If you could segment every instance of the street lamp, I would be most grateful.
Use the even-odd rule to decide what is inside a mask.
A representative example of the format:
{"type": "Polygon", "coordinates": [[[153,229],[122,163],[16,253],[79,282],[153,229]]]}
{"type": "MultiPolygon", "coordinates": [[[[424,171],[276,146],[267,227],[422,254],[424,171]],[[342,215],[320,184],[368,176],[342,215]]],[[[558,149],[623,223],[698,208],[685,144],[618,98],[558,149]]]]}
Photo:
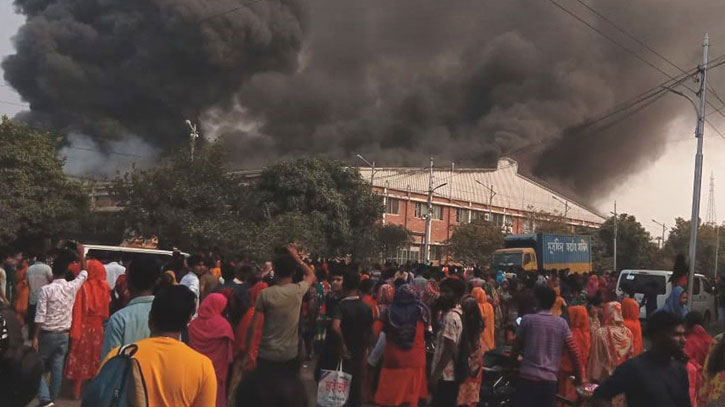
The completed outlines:
{"type": "Polygon", "coordinates": [[[564,217],[566,220],[568,213],[569,209],[569,201],[567,200],[563,200],[553,195],[552,194],[552,198],[557,201],[563,204],[564,204],[564,217]]]}
{"type": "Polygon", "coordinates": [[[360,154],[358,154],[355,156],[366,164],[371,168],[371,175],[370,180],[371,188],[373,188],[373,184],[374,178],[376,172],[376,168],[375,161],[369,162],[365,157],[360,154]]]}
{"type": "Polygon", "coordinates": [[[194,160],[195,148],[195,144],[196,140],[199,136],[198,130],[197,129],[197,125],[192,123],[189,119],[185,120],[186,125],[189,127],[190,131],[190,154],[192,162],[194,160]]]}
{"type": "Polygon", "coordinates": [[[665,243],[665,235],[666,225],[665,223],[661,223],[653,219],[652,218],[652,222],[662,227],[662,231],[661,242],[660,248],[663,248],[665,243]]]}
{"type": "Polygon", "coordinates": [[[496,193],[494,190],[493,186],[488,186],[480,181],[476,179],[474,179],[474,181],[489,191],[489,200],[488,204],[489,214],[489,221],[493,222],[492,211],[492,201],[496,193]]]}

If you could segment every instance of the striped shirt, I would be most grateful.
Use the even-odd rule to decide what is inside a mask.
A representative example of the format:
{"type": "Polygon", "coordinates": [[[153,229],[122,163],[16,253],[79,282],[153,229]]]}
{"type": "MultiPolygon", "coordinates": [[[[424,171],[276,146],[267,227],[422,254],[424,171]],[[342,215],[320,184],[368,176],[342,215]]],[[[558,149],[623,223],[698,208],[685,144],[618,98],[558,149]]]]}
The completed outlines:
{"type": "Polygon", "coordinates": [[[517,339],[523,344],[523,360],[519,371],[521,376],[528,379],[548,381],[556,381],[560,365],[562,351],[566,348],[572,356],[572,360],[576,372],[581,372],[581,363],[577,349],[567,322],[563,319],[555,316],[546,310],[535,314],[529,314],[524,316],[517,331],[517,339]]]}

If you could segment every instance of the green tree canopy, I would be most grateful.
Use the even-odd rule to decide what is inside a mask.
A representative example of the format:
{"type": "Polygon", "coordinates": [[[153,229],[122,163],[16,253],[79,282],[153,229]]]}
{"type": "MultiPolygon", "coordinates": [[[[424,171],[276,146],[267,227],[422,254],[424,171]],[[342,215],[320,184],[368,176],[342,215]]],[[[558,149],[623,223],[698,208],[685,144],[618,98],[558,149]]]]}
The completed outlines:
{"type": "Polygon", "coordinates": [[[280,162],[265,169],[255,187],[259,200],[264,203],[271,218],[291,212],[314,217],[322,227],[326,249],[323,255],[332,256],[351,253],[358,259],[368,258],[374,249],[375,226],[382,214],[383,207],[380,197],[372,194],[369,185],[362,180],[358,171],[345,167],[342,163],[315,158],[302,158],[280,162]]]}
{"type": "MultiPolygon", "coordinates": [[[[698,231],[695,268],[698,273],[702,273],[708,275],[712,275],[715,271],[715,254],[717,246],[717,230],[718,226],[710,224],[700,224],[698,231]]],[[[674,227],[670,229],[670,233],[664,248],[664,254],[672,263],[677,255],[684,255],[686,258],[689,254],[690,226],[691,221],[680,218],[676,218],[674,227]]],[[[723,256],[725,247],[725,229],[720,227],[720,248],[719,255],[723,256]]],[[[718,262],[718,273],[721,274],[725,273],[725,259],[721,258],[718,262]]]]}
{"type": "MultiPolygon", "coordinates": [[[[657,255],[657,248],[651,241],[651,236],[637,220],[634,216],[624,213],[618,215],[617,222],[617,263],[618,271],[623,269],[644,268],[654,268],[657,255]]],[[[611,260],[613,256],[614,244],[614,217],[612,216],[603,223],[598,232],[599,238],[603,245],[604,256],[611,260]]]]}
{"type": "Polygon", "coordinates": [[[180,151],[151,169],[132,171],[115,180],[114,192],[119,199],[127,226],[135,233],[145,236],[157,236],[162,247],[177,246],[185,250],[195,250],[215,247],[231,249],[244,235],[247,217],[248,188],[242,185],[226,168],[227,160],[220,145],[213,144],[198,148],[193,163],[187,152],[180,151]]]}
{"type": "Polygon", "coordinates": [[[467,264],[484,265],[490,263],[490,257],[493,251],[503,247],[503,235],[500,229],[494,223],[486,221],[482,219],[477,219],[470,223],[464,223],[457,226],[449,242],[449,247],[455,260],[467,264]]]}
{"type": "Polygon", "coordinates": [[[0,188],[3,192],[0,196],[0,246],[14,244],[22,246],[37,244],[40,239],[57,237],[60,233],[77,230],[80,220],[88,213],[89,201],[79,183],[69,180],[63,172],[64,159],[58,157],[57,152],[60,139],[54,139],[50,135],[3,117],[0,123],[0,188]]]}
{"type": "Polygon", "coordinates": [[[379,245],[379,249],[385,259],[388,259],[395,256],[396,253],[401,249],[406,247],[412,240],[410,232],[403,226],[389,224],[378,227],[376,231],[376,239],[379,245]]]}

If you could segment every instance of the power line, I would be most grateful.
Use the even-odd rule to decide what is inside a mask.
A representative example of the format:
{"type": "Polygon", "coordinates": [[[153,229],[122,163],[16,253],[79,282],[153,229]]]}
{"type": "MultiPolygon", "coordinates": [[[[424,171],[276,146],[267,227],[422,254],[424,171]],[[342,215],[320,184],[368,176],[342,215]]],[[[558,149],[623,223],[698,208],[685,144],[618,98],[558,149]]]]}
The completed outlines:
{"type": "MultiPolygon", "coordinates": [[[[683,73],[686,73],[683,69],[662,54],[651,47],[643,41],[642,41],[629,31],[622,28],[613,21],[586,3],[582,0],[575,0],[580,4],[586,8],[591,12],[606,22],[620,32],[671,66],[683,73]]],[[[716,110],[725,116],[722,112],[725,107],[725,103],[711,84],[708,84],[708,89],[712,92],[715,97],[723,106],[720,109],[716,110]]],[[[711,105],[712,109],[716,109],[715,107],[711,105]]],[[[694,92],[693,90],[688,87],[687,88],[694,92]]]]}
{"type": "MultiPolygon", "coordinates": [[[[655,65],[643,57],[633,50],[625,46],[606,34],[601,30],[596,27],[559,3],[554,0],[547,0],[552,4],[578,21],[585,25],[592,30],[615,45],[629,53],[640,61],[669,78],[673,79],[675,78],[659,67],[655,65]]],[[[592,8],[578,0],[577,1],[587,7],[587,8],[625,34],[640,44],[644,44],[644,43],[629,34],[624,30],[620,28],[610,20],[603,16],[592,8]]],[[[682,69],[655,51],[645,44],[645,47],[677,68],[682,71],[682,69]]],[[[725,137],[712,123],[708,123],[721,137],[725,137]]],[[[707,104],[709,105],[714,109],[718,109],[708,101],[707,104]]],[[[690,87],[684,86],[689,90],[695,92],[690,87]]]]}
{"type": "Polygon", "coordinates": [[[147,156],[130,153],[118,152],[110,150],[104,151],[96,149],[80,147],[64,146],[60,149],[68,149],[84,151],[113,155],[126,156],[130,157],[143,158],[152,158],[149,156],[147,156]]]}

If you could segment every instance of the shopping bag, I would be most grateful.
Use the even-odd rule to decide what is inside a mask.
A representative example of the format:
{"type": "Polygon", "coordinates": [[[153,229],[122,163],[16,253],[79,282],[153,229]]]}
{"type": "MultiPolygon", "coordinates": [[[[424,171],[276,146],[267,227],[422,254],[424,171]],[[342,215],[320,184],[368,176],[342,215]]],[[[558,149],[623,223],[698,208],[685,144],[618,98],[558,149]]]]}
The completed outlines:
{"type": "Polygon", "coordinates": [[[316,407],[343,407],[347,401],[349,396],[352,375],[342,371],[342,361],[339,362],[337,370],[321,370],[320,380],[318,385],[317,400],[316,407]]]}

